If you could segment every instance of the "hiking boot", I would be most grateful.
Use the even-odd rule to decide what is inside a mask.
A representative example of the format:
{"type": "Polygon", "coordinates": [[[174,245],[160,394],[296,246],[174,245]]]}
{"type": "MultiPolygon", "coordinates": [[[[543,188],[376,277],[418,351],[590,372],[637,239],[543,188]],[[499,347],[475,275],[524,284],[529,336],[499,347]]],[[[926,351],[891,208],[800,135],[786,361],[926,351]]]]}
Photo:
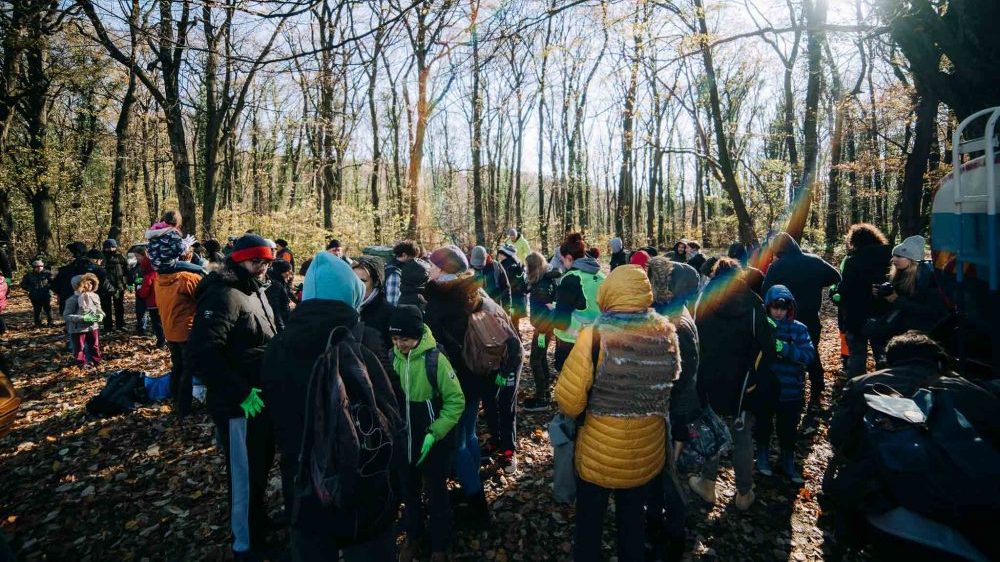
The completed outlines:
{"type": "Polygon", "coordinates": [[[507,474],[514,474],[517,470],[518,464],[516,454],[511,450],[505,450],[499,458],[499,464],[507,474]]]}
{"type": "Polygon", "coordinates": [[[735,507],[741,511],[745,511],[749,509],[755,500],[755,492],[751,489],[750,491],[744,494],[744,493],[737,492],[735,500],[735,507]]]}
{"type": "Polygon", "coordinates": [[[803,484],[804,482],[795,465],[794,459],[794,455],[790,453],[782,453],[781,462],[781,468],[783,472],[789,479],[793,483],[799,485],[803,484]]]}
{"type": "Polygon", "coordinates": [[[542,399],[532,398],[525,401],[522,409],[527,412],[539,412],[548,411],[550,408],[550,404],[548,400],[542,399]]]}
{"type": "Polygon", "coordinates": [[[757,451],[756,466],[758,472],[763,475],[769,477],[773,475],[773,472],[769,460],[769,449],[762,448],[757,451]]]}
{"type": "Polygon", "coordinates": [[[416,556],[419,549],[419,541],[413,540],[407,537],[399,548],[398,555],[398,562],[412,562],[416,556]]]}
{"type": "Polygon", "coordinates": [[[688,480],[689,488],[704,501],[710,504],[714,504],[716,501],[716,482],[713,480],[704,479],[699,476],[691,476],[688,480]]]}

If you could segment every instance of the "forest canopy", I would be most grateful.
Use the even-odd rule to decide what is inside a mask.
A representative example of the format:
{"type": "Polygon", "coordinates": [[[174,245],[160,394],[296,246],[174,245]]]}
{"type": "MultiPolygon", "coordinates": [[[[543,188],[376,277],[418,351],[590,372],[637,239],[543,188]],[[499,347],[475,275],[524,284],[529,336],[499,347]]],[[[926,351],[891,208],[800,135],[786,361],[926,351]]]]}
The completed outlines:
{"type": "Polygon", "coordinates": [[[187,232],[217,240],[250,228],[307,248],[333,235],[355,245],[389,243],[405,235],[428,243],[495,244],[512,225],[546,251],[567,231],[580,229],[595,241],[619,235],[627,245],[668,245],[683,236],[711,245],[754,241],[785,226],[789,196],[801,188],[805,202],[797,225],[812,242],[833,248],[851,223],[873,222],[894,238],[925,232],[934,185],[950,168],[951,133],[959,119],[1000,102],[1000,35],[987,28],[1000,19],[1000,4],[992,0],[466,0],[288,0],[0,0],[0,237],[17,260],[53,254],[72,239],[94,244],[112,235],[129,244],[168,207],[181,210],[187,232]]]}

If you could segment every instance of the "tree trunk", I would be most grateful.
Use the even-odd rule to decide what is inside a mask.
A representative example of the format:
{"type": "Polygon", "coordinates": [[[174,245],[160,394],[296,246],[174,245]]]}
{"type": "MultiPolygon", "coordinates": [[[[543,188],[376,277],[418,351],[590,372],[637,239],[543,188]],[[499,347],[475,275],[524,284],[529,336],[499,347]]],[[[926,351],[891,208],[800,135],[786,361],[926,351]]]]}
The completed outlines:
{"type": "Polygon", "coordinates": [[[826,23],[828,0],[807,0],[803,6],[807,13],[807,21],[810,29],[807,40],[808,78],[803,127],[804,131],[803,145],[804,151],[803,172],[801,180],[801,191],[797,200],[793,201],[794,205],[787,229],[788,233],[798,240],[801,236],[809,210],[809,205],[816,181],[816,170],[818,154],[818,108],[821,91],[822,65],[822,52],[826,34],[820,29],[826,23]]]}
{"type": "Polygon", "coordinates": [[[111,200],[111,229],[121,231],[122,227],[122,192],[126,177],[128,141],[128,131],[131,114],[131,109],[135,100],[135,93],[136,81],[134,73],[130,72],[128,85],[123,98],[118,120],[116,124],[115,169],[114,167],[111,200]]]}
{"type": "Polygon", "coordinates": [[[476,24],[476,20],[478,12],[478,2],[473,2],[471,10],[471,23],[470,28],[472,47],[472,136],[471,148],[474,226],[476,245],[487,246],[483,212],[481,151],[482,149],[482,95],[480,91],[480,67],[479,48],[476,24]]]}
{"type": "Polygon", "coordinates": [[[915,112],[916,116],[913,145],[906,159],[900,197],[900,228],[902,237],[923,234],[924,221],[921,215],[921,202],[930,151],[936,132],[937,113],[939,100],[924,84],[920,77],[914,76],[916,103],[915,112]]]}
{"type": "Polygon", "coordinates": [[[731,200],[737,220],[740,241],[746,244],[756,243],[756,237],[753,228],[753,223],[743,200],[736,175],[727,137],[721,110],[721,105],[714,63],[710,47],[707,43],[708,32],[702,0],[694,0],[697,11],[697,15],[699,30],[704,39],[701,50],[709,93],[710,108],[717,145],[719,170],[722,177],[722,186],[731,200]]]}

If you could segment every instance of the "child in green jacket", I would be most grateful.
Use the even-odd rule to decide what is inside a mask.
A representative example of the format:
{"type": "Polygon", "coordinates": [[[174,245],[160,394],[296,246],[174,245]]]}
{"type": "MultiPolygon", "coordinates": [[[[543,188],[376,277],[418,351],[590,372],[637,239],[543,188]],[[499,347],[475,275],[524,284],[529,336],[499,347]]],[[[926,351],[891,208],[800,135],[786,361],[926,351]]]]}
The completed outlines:
{"type": "Polygon", "coordinates": [[[405,541],[400,550],[400,560],[411,561],[416,554],[424,526],[422,510],[421,489],[426,490],[429,504],[431,560],[444,560],[451,533],[452,517],[446,483],[449,472],[454,444],[451,432],[464,410],[465,399],[454,371],[446,356],[440,352],[429,328],[424,325],[421,310],[414,305],[401,305],[394,312],[388,325],[394,346],[393,366],[404,396],[407,431],[407,462],[401,477],[405,505],[404,516],[405,541]]]}

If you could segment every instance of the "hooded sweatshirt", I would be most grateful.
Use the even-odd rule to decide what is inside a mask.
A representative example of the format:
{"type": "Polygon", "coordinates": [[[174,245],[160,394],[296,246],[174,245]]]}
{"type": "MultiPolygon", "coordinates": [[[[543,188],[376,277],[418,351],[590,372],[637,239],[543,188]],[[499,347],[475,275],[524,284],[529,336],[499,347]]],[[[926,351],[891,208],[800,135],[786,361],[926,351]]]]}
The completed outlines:
{"type": "Polygon", "coordinates": [[[571,268],[562,277],[557,288],[555,306],[553,314],[553,326],[557,331],[557,337],[561,340],[571,343],[575,342],[574,322],[583,324],[592,323],[599,313],[596,298],[589,298],[584,288],[584,276],[588,277],[587,284],[593,288],[591,292],[596,296],[597,290],[593,286],[599,287],[604,279],[604,274],[600,270],[600,263],[595,259],[588,256],[575,260],[571,268]]]}
{"type": "Polygon", "coordinates": [[[403,355],[397,348],[393,347],[393,368],[406,402],[404,419],[406,423],[408,439],[407,459],[410,464],[417,459],[425,433],[432,433],[437,441],[443,440],[457,423],[465,407],[465,398],[455,373],[445,354],[437,351],[437,343],[430,329],[424,324],[420,342],[407,355],[403,355]],[[427,354],[431,352],[437,352],[437,373],[427,373],[427,354]],[[434,376],[435,384],[431,384],[428,375],[434,376]]]}
{"type": "Polygon", "coordinates": [[[771,244],[777,259],[772,262],[765,275],[761,290],[766,293],[772,286],[779,284],[784,285],[797,299],[797,314],[800,320],[807,325],[818,325],[821,299],[826,288],[841,281],[840,273],[836,268],[818,256],[803,252],[797,242],[788,233],[782,232],[777,234],[771,244]]]}
{"type": "Polygon", "coordinates": [[[784,285],[774,285],[768,291],[765,298],[765,311],[770,304],[779,299],[790,301],[791,307],[784,319],[776,322],[775,331],[775,338],[783,342],[783,349],[763,362],[768,370],[777,378],[779,385],[779,402],[796,402],[804,398],[804,377],[807,365],[814,359],[816,352],[809,335],[807,327],[802,323],[794,319],[796,311],[796,302],[791,292],[784,285]]]}

